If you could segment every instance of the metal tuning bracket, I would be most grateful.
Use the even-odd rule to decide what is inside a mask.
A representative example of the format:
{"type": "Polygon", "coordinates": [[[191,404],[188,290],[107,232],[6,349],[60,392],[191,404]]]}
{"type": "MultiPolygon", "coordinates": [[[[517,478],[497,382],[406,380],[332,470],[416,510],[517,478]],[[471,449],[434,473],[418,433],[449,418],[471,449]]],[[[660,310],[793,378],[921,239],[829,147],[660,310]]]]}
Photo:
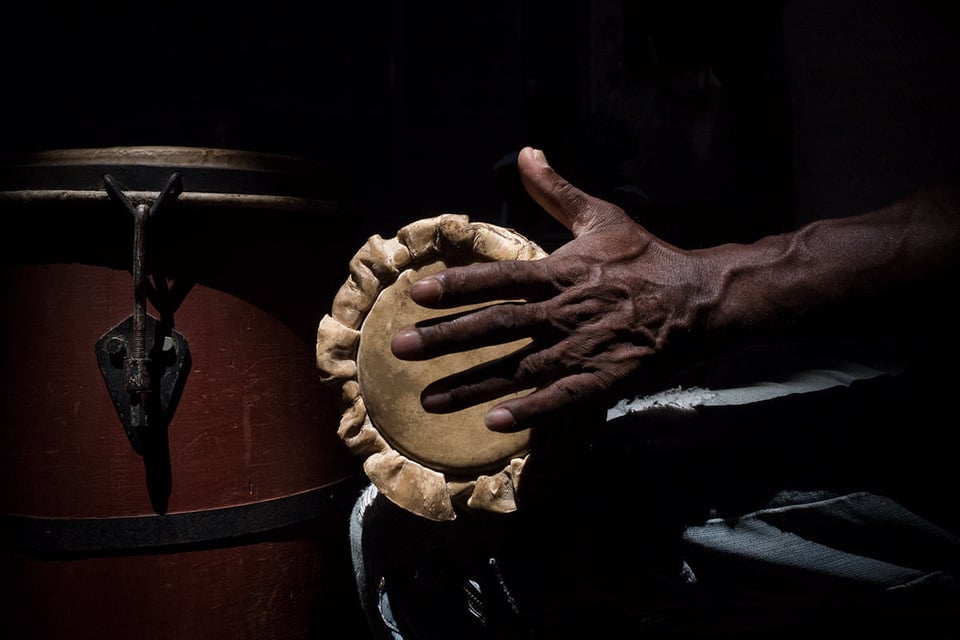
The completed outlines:
{"type": "Polygon", "coordinates": [[[147,223],[166,200],[176,198],[182,191],[181,175],[175,171],[152,205],[141,203],[134,206],[111,175],[103,175],[105,187],[111,198],[123,206],[133,216],[133,267],[134,313],[106,332],[96,343],[95,350],[100,370],[131,445],[142,456],[155,436],[165,429],[178,401],[190,363],[188,344],[184,336],[165,323],[149,315],[145,309],[149,284],[144,273],[147,223]]]}

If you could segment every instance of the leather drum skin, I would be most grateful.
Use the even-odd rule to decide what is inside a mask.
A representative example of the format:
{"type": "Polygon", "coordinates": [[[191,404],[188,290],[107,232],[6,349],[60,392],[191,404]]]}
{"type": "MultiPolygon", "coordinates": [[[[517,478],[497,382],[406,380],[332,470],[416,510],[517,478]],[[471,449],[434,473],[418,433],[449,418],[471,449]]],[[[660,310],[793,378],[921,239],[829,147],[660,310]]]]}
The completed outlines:
{"type": "Polygon", "coordinates": [[[484,417],[495,401],[446,414],[429,414],[420,405],[420,393],[428,384],[451,374],[490,362],[513,352],[530,341],[525,340],[442,356],[424,361],[401,361],[391,353],[390,344],[393,335],[402,327],[429,320],[455,316],[471,308],[465,307],[447,310],[428,310],[412,302],[409,296],[410,286],[424,276],[440,271],[448,265],[438,260],[419,267],[405,270],[395,282],[383,290],[364,320],[358,350],[358,380],[372,421],[387,440],[400,452],[428,467],[442,471],[452,477],[463,477],[498,470],[513,457],[525,452],[529,446],[530,432],[526,430],[516,433],[496,433],[485,428],[484,417]]]}
{"type": "MultiPolygon", "coordinates": [[[[501,398],[443,415],[424,411],[420,401],[423,390],[433,381],[510,355],[531,342],[528,338],[418,361],[402,361],[392,354],[390,343],[397,331],[412,324],[435,321],[476,308],[428,309],[412,302],[408,291],[418,279],[451,266],[498,260],[535,260],[547,255],[539,246],[512,230],[482,222],[472,222],[465,215],[445,214],[417,220],[401,228],[392,239],[373,235],[349,261],[350,274],[334,298],[331,312],[323,317],[317,333],[317,364],[326,383],[341,387],[343,412],[339,432],[350,449],[364,460],[364,472],[383,494],[400,506],[420,516],[439,521],[455,519],[458,509],[499,512],[515,511],[514,489],[530,447],[531,429],[513,433],[498,433],[485,428],[484,416],[501,398]]],[[[523,301],[493,301],[490,305],[509,304],[523,301]]]]}

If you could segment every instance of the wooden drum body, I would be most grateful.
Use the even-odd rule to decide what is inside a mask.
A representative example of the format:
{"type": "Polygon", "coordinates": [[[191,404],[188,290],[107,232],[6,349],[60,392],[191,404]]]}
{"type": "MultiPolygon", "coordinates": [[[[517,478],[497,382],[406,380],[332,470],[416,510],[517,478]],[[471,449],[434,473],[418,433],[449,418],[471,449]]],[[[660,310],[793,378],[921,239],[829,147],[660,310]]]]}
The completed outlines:
{"type": "Polygon", "coordinates": [[[0,570],[5,595],[0,613],[0,636],[7,638],[333,638],[364,624],[354,604],[347,537],[349,511],[359,486],[356,462],[337,437],[338,398],[319,383],[314,357],[315,327],[323,313],[318,304],[337,290],[346,222],[323,172],[297,159],[211,149],[148,147],[61,151],[17,159],[6,167],[0,200],[8,229],[0,243],[0,517],[3,529],[0,570]],[[138,321],[148,375],[145,383],[137,371],[138,321]]]}

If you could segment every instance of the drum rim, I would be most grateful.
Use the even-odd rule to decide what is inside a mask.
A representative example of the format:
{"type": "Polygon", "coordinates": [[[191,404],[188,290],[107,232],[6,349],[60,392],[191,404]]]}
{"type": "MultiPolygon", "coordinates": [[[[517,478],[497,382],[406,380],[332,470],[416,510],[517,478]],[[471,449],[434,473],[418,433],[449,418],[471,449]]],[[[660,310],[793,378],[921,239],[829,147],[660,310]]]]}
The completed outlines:
{"type": "Polygon", "coordinates": [[[153,202],[159,197],[161,189],[174,172],[183,174],[184,189],[177,199],[180,203],[205,207],[222,206],[244,209],[267,209],[316,213],[334,213],[340,211],[341,183],[327,166],[317,160],[282,154],[213,147],[147,145],[140,146],[84,147],[38,151],[6,156],[1,159],[0,202],[24,205],[106,201],[111,197],[103,187],[102,175],[109,173],[123,183],[125,195],[133,202],[153,202]]]}
{"type": "Polygon", "coordinates": [[[322,166],[319,162],[294,155],[219,147],[162,145],[83,147],[41,150],[9,155],[3,158],[3,164],[22,166],[62,166],[100,164],[120,166],[173,166],[185,168],[218,168],[268,170],[286,172],[291,170],[322,166]]]}

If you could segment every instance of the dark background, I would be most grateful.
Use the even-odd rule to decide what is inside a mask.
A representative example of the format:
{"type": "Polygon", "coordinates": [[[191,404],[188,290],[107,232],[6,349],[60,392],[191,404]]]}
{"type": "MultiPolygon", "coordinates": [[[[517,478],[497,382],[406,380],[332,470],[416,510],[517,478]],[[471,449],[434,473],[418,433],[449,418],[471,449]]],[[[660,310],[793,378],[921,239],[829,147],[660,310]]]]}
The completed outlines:
{"type": "Polygon", "coordinates": [[[410,2],[320,3],[279,0],[257,5],[229,2],[194,3],[54,2],[23,3],[8,10],[3,44],[4,90],[1,138],[8,151],[85,147],[161,145],[208,146],[296,155],[321,160],[343,177],[344,204],[361,214],[366,232],[388,235],[405,222],[450,211],[510,225],[548,245],[563,238],[561,231],[525,205],[514,176],[493,167],[528,143],[545,149],[552,163],[579,186],[647,213],[645,222],[695,240],[716,233],[740,234],[780,226],[789,215],[790,121],[780,45],[780,2],[627,2],[545,1],[423,4],[410,2]]]}
{"type": "Polygon", "coordinates": [[[877,206],[957,162],[955,10],[931,2],[703,1],[536,0],[425,4],[401,1],[373,3],[274,1],[266,3],[203,2],[130,3],[97,1],[84,3],[48,2],[20,3],[6,10],[3,44],[4,92],[0,138],[9,151],[124,145],[209,146],[306,156],[327,163],[347,187],[341,200],[362,218],[363,232],[389,234],[408,221],[450,211],[507,224],[551,247],[566,234],[526,204],[510,171],[493,168],[527,144],[543,148],[553,165],[577,185],[623,205],[647,225],[682,245],[745,239],[792,226],[796,219],[850,213],[877,206]]]}

